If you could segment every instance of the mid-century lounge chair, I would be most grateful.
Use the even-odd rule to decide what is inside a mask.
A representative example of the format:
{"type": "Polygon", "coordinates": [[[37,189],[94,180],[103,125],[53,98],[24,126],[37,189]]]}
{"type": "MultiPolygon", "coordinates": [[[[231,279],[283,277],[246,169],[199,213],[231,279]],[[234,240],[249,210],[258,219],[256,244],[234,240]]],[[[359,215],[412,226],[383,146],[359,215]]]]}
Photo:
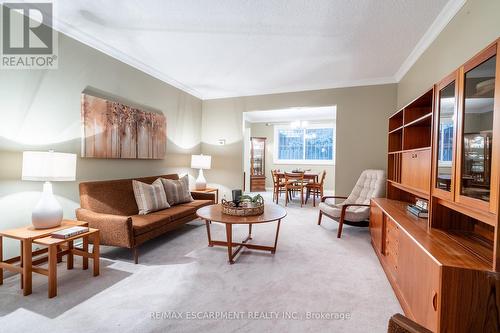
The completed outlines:
{"type": "Polygon", "coordinates": [[[370,199],[383,196],[385,188],[385,172],[382,170],[366,170],[362,172],[351,193],[348,197],[338,196],[326,196],[322,197],[319,207],[320,210],[318,220],[318,225],[320,225],[322,220],[323,215],[339,222],[339,225],[337,237],[340,238],[341,236],[343,224],[358,226],[368,226],[368,221],[370,213],[370,199]],[[335,199],[346,199],[341,203],[336,204],[335,199]]]}

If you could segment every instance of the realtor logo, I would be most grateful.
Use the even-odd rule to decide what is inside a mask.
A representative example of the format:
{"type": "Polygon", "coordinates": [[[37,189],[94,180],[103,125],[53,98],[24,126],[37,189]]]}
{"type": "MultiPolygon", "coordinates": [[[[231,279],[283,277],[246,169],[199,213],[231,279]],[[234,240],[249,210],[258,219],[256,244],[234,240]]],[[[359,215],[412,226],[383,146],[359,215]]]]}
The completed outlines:
{"type": "Polygon", "coordinates": [[[43,2],[45,3],[4,3],[0,6],[2,11],[1,16],[2,39],[1,42],[1,60],[0,67],[4,69],[53,69],[57,68],[57,33],[52,29],[53,21],[53,3],[43,2]]]}

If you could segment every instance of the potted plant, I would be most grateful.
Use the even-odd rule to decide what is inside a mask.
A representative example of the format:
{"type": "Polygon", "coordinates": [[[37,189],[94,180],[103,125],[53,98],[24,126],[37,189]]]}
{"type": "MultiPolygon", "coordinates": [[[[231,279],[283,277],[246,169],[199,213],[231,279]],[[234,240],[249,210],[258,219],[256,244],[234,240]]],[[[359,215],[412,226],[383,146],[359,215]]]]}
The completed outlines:
{"type": "Polygon", "coordinates": [[[263,197],[259,194],[258,194],[254,196],[253,197],[248,195],[244,195],[240,197],[240,205],[241,207],[254,208],[264,203],[264,201],[263,197]]]}

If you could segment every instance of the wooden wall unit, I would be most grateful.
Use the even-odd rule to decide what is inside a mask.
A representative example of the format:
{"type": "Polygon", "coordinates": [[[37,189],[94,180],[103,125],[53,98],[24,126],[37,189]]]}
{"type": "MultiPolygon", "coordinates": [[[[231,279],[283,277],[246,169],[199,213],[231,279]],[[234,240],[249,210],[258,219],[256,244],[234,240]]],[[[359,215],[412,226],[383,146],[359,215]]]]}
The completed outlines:
{"type": "Polygon", "coordinates": [[[500,64],[495,58],[500,52],[500,38],[437,84],[429,91],[389,118],[387,198],[373,199],[371,203],[370,230],[373,247],[406,315],[434,332],[500,332],[500,228],[499,224],[500,152],[500,80],[500,64]],[[429,219],[418,218],[407,211],[407,203],[413,203],[419,198],[429,200],[429,219]]]}

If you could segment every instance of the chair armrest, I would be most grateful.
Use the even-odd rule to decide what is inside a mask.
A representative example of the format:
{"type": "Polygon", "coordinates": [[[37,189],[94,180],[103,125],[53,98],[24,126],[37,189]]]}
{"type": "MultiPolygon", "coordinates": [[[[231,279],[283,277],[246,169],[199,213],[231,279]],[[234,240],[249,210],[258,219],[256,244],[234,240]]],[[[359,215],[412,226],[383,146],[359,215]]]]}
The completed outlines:
{"type": "Polygon", "coordinates": [[[76,211],[76,215],[78,220],[87,222],[90,228],[100,229],[100,241],[101,245],[106,245],[130,248],[134,247],[133,238],[132,220],[131,217],[118,215],[97,213],[87,209],[79,208],[76,211]]]}
{"type": "Polygon", "coordinates": [[[191,192],[191,195],[193,199],[198,200],[212,200],[214,203],[216,197],[214,192],[200,193],[202,192],[191,192]]]}
{"type": "Polygon", "coordinates": [[[406,317],[398,313],[392,316],[389,321],[388,329],[388,333],[404,332],[413,333],[431,333],[431,331],[422,326],[406,317]]]}
{"type": "Polygon", "coordinates": [[[324,196],[321,198],[321,202],[323,202],[327,199],[331,198],[340,199],[347,199],[347,197],[343,196],[324,196]]]}
{"type": "Polygon", "coordinates": [[[370,207],[370,205],[364,204],[344,204],[346,205],[342,205],[340,219],[342,221],[344,221],[345,216],[347,208],[351,206],[364,207],[370,207]]]}

